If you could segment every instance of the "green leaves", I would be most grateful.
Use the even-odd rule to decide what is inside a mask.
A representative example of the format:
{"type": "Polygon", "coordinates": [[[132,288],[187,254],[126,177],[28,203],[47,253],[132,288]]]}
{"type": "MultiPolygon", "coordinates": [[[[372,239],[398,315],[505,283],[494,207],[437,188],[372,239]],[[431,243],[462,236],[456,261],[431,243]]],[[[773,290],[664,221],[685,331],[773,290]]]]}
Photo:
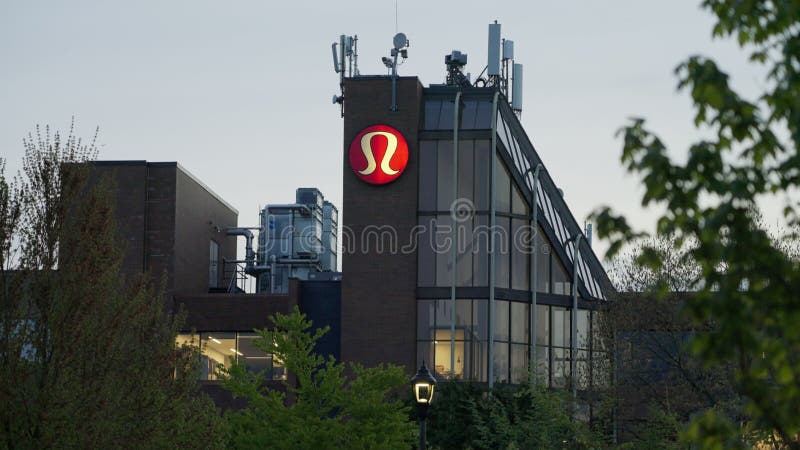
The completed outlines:
{"type": "Polygon", "coordinates": [[[356,364],[348,367],[351,376],[345,376],[345,366],[314,353],[316,341],[328,331],[327,327],[311,332],[311,322],[296,308],[291,314],[285,315],[279,313],[271,318],[274,324],[273,328],[256,331],[260,337],[254,342],[257,347],[283,361],[291,380],[281,383],[283,388],[267,384],[264,374],[251,374],[241,365],[235,364],[230,370],[223,370],[223,386],[236,396],[247,399],[249,405],[241,411],[229,412],[226,416],[229,426],[229,446],[235,448],[271,448],[292,449],[321,448],[408,448],[413,440],[416,427],[409,419],[409,411],[395,395],[397,389],[406,385],[408,378],[400,367],[390,365],[366,368],[356,364]]]}

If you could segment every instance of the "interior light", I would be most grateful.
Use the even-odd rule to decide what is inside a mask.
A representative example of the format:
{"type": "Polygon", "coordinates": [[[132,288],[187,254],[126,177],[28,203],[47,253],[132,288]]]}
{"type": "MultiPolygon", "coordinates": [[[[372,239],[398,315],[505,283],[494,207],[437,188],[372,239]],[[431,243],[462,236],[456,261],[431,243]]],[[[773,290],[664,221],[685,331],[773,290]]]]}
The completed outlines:
{"type": "Polygon", "coordinates": [[[244,355],[243,354],[235,349],[234,348],[230,348],[229,350],[234,353],[240,356],[244,355]]]}
{"type": "Polygon", "coordinates": [[[221,344],[221,341],[213,337],[209,336],[209,339],[212,341],[217,344],[221,344]]]}

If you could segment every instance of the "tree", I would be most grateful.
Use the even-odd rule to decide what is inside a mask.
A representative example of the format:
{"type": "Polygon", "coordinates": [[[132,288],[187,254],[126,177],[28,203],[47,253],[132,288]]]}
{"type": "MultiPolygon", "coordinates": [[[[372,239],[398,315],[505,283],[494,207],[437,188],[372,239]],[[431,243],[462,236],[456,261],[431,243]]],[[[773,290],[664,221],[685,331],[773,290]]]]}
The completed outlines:
{"type": "Polygon", "coordinates": [[[609,393],[616,410],[616,426],[621,440],[633,448],[678,446],[680,425],[689,421],[692,416],[709,408],[717,408],[734,418],[742,400],[733,390],[734,367],[729,363],[707,368],[689,349],[687,343],[692,336],[708,328],[709,324],[695,324],[685,312],[685,304],[697,288],[699,269],[690,256],[689,246],[677,247],[670,237],[660,236],[634,246],[613,261],[609,273],[618,291],[599,320],[602,339],[614,354],[615,381],[609,393]],[[637,262],[645,248],[654,252],[662,263],[656,271],[637,262]]]}
{"type": "Polygon", "coordinates": [[[90,183],[90,164],[96,153],[95,139],[87,145],[75,137],[72,126],[66,139],[39,127],[23,141],[25,148],[22,171],[10,184],[0,170],[0,404],[0,448],[70,448],[213,447],[219,444],[221,422],[209,398],[197,395],[197,369],[191,348],[175,349],[175,339],[179,322],[165,311],[160,288],[145,275],[126,281],[120,274],[123,247],[116,235],[111,179],[90,183]]]}
{"type": "Polygon", "coordinates": [[[266,384],[266,372],[251,373],[241,364],[235,364],[229,369],[220,368],[223,378],[223,386],[237,396],[247,400],[247,408],[227,414],[230,430],[228,445],[234,448],[261,448],[306,449],[314,448],[403,449],[410,448],[415,437],[416,426],[409,419],[409,411],[397,394],[399,389],[405,392],[408,380],[401,367],[391,365],[365,368],[358,364],[347,365],[349,376],[345,374],[345,365],[338,363],[331,356],[327,359],[314,353],[316,341],[328,331],[328,326],[310,334],[311,323],[296,307],[290,315],[277,314],[271,318],[275,328],[259,330],[255,346],[283,362],[291,381],[283,382],[284,390],[272,389],[266,384]]]}
{"type": "Polygon", "coordinates": [[[525,449],[558,448],[585,449],[605,447],[605,439],[586,422],[573,419],[570,414],[572,401],[571,394],[563,390],[551,390],[540,386],[522,385],[497,385],[490,391],[482,384],[466,382],[448,382],[437,385],[437,394],[430,411],[428,437],[431,447],[441,449],[525,449]]]}
{"type": "MultiPolygon", "coordinates": [[[[776,436],[779,445],[800,449],[800,306],[800,263],[775,246],[767,231],[758,224],[760,199],[782,195],[787,205],[783,213],[792,231],[800,222],[800,212],[794,192],[800,182],[800,4],[795,0],[767,1],[705,0],[701,4],[716,15],[715,37],[734,37],[749,52],[752,63],[765,65],[769,73],[762,96],[746,101],[729,86],[729,78],[710,57],[694,56],[677,66],[678,88],[689,91],[696,110],[695,124],[711,132],[713,136],[690,145],[687,163],[673,162],[660,138],[646,128],[644,119],[635,119],[620,131],[624,138],[622,161],[628,171],[640,176],[645,188],[642,206],[655,204],[666,208],[657,223],[657,232],[675,236],[678,246],[691,239],[696,245],[689,252],[699,268],[700,287],[687,304],[689,315],[697,324],[714,323],[706,332],[695,335],[691,344],[692,351],[708,365],[732,364],[736,367],[734,388],[746,400],[739,412],[742,421],[713,409],[694,420],[684,435],[688,440],[705,448],[743,447],[748,437],[776,436]]],[[[624,219],[606,207],[593,213],[599,236],[611,238],[610,252],[643,233],[635,232],[624,219]]],[[[646,250],[642,259],[655,268],[661,263],[655,251],[646,250]]]]}

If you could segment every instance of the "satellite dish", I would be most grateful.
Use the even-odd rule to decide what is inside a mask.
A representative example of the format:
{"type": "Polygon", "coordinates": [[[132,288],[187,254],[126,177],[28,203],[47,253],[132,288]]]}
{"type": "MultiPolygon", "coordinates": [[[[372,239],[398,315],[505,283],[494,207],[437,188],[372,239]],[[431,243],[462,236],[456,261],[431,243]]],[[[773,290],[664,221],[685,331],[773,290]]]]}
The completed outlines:
{"type": "Polygon", "coordinates": [[[404,48],[408,46],[408,40],[405,34],[403,33],[399,33],[394,36],[393,40],[394,48],[398,50],[404,48]]]}

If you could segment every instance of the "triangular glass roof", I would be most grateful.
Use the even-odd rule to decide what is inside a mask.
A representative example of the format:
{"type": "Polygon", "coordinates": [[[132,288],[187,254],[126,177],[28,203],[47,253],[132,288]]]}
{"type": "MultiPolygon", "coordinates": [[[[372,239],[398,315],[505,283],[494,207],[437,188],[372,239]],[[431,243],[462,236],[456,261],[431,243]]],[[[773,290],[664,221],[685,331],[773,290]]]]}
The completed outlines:
{"type": "MultiPolygon", "coordinates": [[[[537,201],[539,208],[538,221],[553,246],[554,252],[560,260],[571,278],[575,251],[573,237],[583,231],[569,209],[538,154],[504,95],[500,92],[495,115],[491,111],[494,88],[457,88],[449,86],[432,86],[426,89],[426,98],[439,97],[442,102],[425,102],[425,130],[453,130],[454,99],[458,90],[462,92],[461,103],[460,130],[482,130],[492,129],[492,119],[496,118],[497,146],[516,184],[523,192],[526,201],[530,199],[533,186],[533,168],[540,164],[544,170],[540,171],[537,201]]],[[[614,288],[601,264],[586,240],[582,239],[579,246],[578,285],[580,296],[585,299],[606,300],[614,288]]]]}

